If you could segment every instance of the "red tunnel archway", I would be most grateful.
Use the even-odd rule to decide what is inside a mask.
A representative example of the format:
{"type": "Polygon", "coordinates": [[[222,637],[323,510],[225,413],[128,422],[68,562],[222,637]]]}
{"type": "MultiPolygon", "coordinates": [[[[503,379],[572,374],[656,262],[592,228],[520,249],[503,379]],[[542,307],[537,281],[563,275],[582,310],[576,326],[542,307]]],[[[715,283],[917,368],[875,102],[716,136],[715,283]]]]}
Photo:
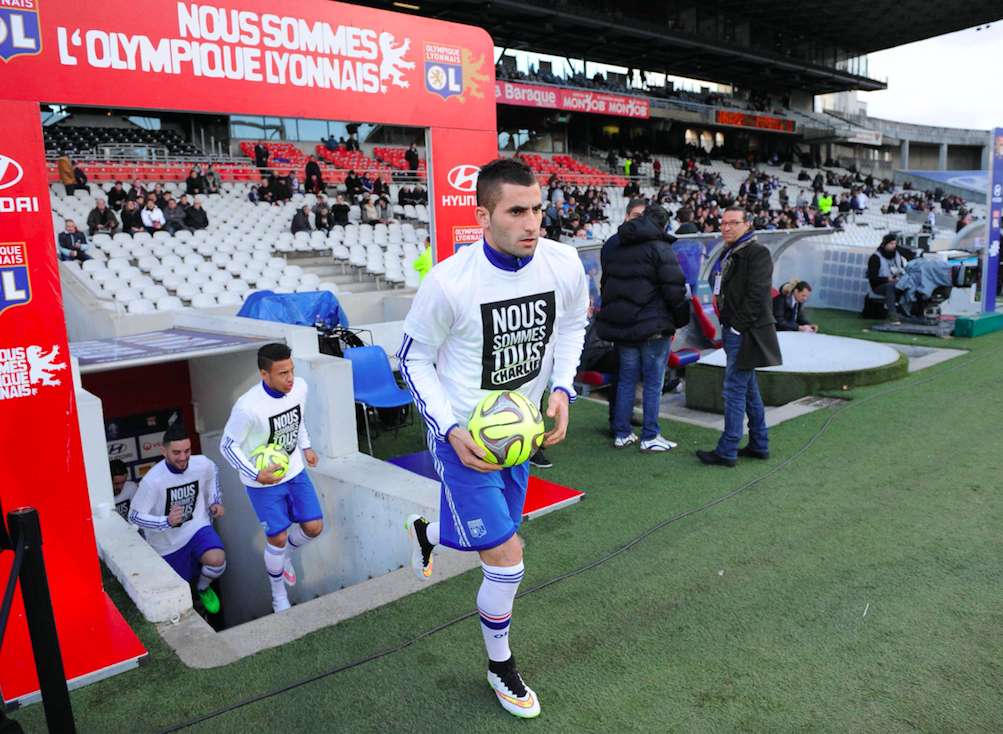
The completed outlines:
{"type": "MultiPolygon", "coordinates": [[[[231,114],[249,114],[380,123],[427,128],[429,198],[434,210],[432,234],[439,259],[476,235],[470,169],[496,156],[493,45],[487,33],[476,28],[322,0],[292,0],[278,5],[261,0],[132,3],[110,0],[99,4],[54,0],[22,0],[0,6],[0,107],[6,133],[0,141],[0,329],[0,445],[18,448],[19,458],[4,467],[0,495],[5,509],[29,503],[40,510],[50,580],[68,679],[80,679],[143,651],[102,590],[76,417],[38,107],[39,103],[231,114]]],[[[8,701],[36,690],[22,608],[14,609],[0,657],[0,690],[8,701]]],[[[0,578],[6,578],[10,560],[0,559],[0,578]]]]}

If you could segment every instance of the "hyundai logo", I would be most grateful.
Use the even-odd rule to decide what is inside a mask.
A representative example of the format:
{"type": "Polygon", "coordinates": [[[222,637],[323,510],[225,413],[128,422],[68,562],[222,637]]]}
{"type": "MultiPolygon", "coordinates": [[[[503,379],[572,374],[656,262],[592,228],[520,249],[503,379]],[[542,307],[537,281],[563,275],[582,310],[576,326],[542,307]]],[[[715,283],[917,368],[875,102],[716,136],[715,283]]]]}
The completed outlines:
{"type": "Polygon", "coordinates": [[[464,164],[455,167],[448,172],[447,179],[450,185],[455,189],[462,192],[475,192],[478,174],[480,169],[475,165],[464,164]]]}
{"type": "Polygon", "coordinates": [[[23,170],[20,164],[16,161],[6,156],[0,154],[0,191],[12,187],[18,183],[23,176],[23,170]]]}

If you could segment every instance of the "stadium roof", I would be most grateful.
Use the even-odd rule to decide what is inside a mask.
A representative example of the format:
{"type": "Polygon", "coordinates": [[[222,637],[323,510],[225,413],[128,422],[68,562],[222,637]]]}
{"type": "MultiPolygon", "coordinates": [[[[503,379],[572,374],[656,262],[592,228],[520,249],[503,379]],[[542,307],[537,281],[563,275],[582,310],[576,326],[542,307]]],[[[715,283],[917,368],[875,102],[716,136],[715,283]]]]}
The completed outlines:
{"type": "Polygon", "coordinates": [[[417,14],[484,27],[499,46],[669,73],[675,75],[768,90],[802,88],[815,94],[853,89],[874,90],[886,88],[882,81],[867,78],[862,66],[854,67],[848,60],[876,51],[993,21],[1003,17],[1003,8],[998,0],[961,0],[951,3],[932,3],[927,0],[845,0],[838,2],[775,0],[708,0],[698,5],[629,0],[612,3],[605,0],[450,0],[361,0],[361,4],[392,9],[416,9],[417,14]]]}

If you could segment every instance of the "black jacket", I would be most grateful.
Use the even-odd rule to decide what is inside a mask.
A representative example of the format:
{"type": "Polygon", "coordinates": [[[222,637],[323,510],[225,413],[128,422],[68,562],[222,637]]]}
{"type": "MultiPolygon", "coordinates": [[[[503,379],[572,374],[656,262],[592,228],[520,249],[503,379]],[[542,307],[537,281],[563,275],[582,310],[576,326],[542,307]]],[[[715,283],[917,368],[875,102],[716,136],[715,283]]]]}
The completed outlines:
{"type": "Polygon", "coordinates": [[[881,258],[888,260],[893,260],[896,254],[900,255],[905,263],[914,258],[914,254],[907,249],[896,247],[895,252],[889,254],[884,251],[883,247],[879,246],[875,252],[871,255],[868,261],[867,272],[867,277],[870,287],[875,290],[889,282],[888,278],[880,276],[881,264],[881,258]]]}
{"type": "Polygon", "coordinates": [[[642,217],[621,225],[617,233],[602,248],[601,310],[598,315],[598,336],[606,340],[619,343],[640,343],[659,334],[669,336],[689,322],[689,303],[687,299],[685,278],[671,245],[674,240],[649,219],[642,217]]]}
{"type": "Polygon", "coordinates": [[[291,232],[295,234],[300,231],[305,231],[309,232],[313,230],[310,225],[309,216],[301,211],[297,211],[294,215],[291,226],[291,232]]]}
{"type": "Polygon", "coordinates": [[[800,304],[790,304],[791,296],[779,294],[773,298],[773,313],[776,323],[776,331],[798,331],[800,326],[807,325],[811,323],[806,316],[804,307],[800,304]]]}
{"type": "Polygon", "coordinates": [[[743,341],[737,361],[738,368],[744,370],[778,365],[782,363],[771,300],[773,264],[771,253],[752,236],[744,242],[734,245],[732,253],[725,259],[721,275],[721,284],[718,302],[722,329],[731,328],[743,335],[743,341]]]}
{"type": "Polygon", "coordinates": [[[192,229],[205,229],[209,225],[207,213],[203,208],[198,208],[191,206],[186,210],[184,217],[185,224],[192,229]]]}
{"type": "Polygon", "coordinates": [[[109,229],[114,229],[118,227],[118,220],[111,208],[107,207],[102,211],[96,208],[92,209],[87,218],[87,226],[89,231],[92,236],[102,227],[109,229]]]}

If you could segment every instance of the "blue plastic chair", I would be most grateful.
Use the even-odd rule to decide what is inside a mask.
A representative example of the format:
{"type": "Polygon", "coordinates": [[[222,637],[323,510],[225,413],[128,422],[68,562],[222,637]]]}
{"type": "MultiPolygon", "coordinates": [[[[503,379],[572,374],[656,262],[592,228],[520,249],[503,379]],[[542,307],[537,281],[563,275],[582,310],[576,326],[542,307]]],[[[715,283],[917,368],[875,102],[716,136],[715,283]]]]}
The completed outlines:
{"type": "Polygon", "coordinates": [[[354,399],[356,403],[362,405],[369,453],[373,454],[372,442],[370,432],[368,408],[400,408],[412,403],[412,397],[409,391],[399,386],[393,374],[387,354],[381,346],[365,346],[344,349],[344,357],[352,363],[354,399]]]}

